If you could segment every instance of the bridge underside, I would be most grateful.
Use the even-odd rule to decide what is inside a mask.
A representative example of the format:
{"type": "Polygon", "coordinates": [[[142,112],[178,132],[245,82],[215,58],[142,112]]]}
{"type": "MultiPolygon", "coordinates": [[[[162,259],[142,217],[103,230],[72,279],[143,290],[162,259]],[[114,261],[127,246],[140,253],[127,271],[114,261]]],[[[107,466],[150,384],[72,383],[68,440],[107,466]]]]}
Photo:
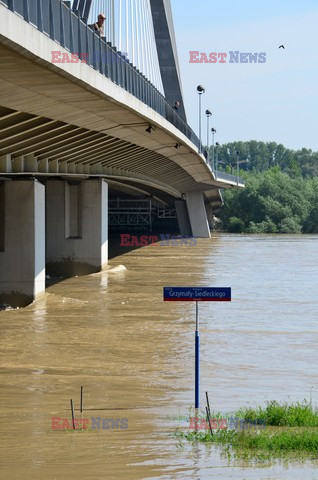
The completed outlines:
{"type": "MultiPolygon", "coordinates": [[[[6,34],[0,36],[0,304],[25,305],[45,290],[45,274],[51,272],[55,275],[80,274],[99,271],[108,263],[108,223],[109,205],[124,199],[147,199],[157,208],[175,208],[181,233],[202,237],[210,236],[208,217],[221,203],[219,188],[228,188],[235,185],[216,180],[205,161],[188,138],[152,109],[86,64],[51,64],[51,51],[64,49],[14,15],[16,42],[10,39],[10,21],[6,34]],[[149,134],[149,125],[154,127],[149,134]]],[[[115,223],[116,208],[112,212],[115,223]]],[[[7,16],[14,14],[5,10],[7,16]]]]}
{"type": "Polygon", "coordinates": [[[19,176],[33,176],[43,180],[55,176],[68,179],[79,180],[84,178],[103,177],[113,184],[113,189],[136,195],[142,195],[154,196],[164,203],[173,204],[175,199],[182,198],[183,193],[193,191],[205,191],[208,187],[204,184],[199,184],[180,166],[158,152],[137,145],[96,130],[92,130],[52,119],[6,108],[0,106],[0,174],[5,175],[13,179],[19,176]],[[149,171],[151,175],[144,174],[149,171]]]}

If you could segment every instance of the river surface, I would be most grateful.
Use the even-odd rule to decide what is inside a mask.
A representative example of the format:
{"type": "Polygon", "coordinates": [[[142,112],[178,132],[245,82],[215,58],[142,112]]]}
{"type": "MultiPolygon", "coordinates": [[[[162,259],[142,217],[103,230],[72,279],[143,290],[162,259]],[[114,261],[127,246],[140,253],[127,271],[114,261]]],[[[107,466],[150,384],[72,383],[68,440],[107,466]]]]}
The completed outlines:
{"type": "Polygon", "coordinates": [[[194,353],[195,305],[190,302],[162,302],[163,286],[232,286],[232,303],[201,303],[199,309],[201,336],[201,400],[204,405],[204,392],[209,391],[211,408],[227,413],[246,405],[264,405],[267,400],[294,401],[311,400],[318,404],[318,236],[255,236],[222,234],[200,241],[196,247],[150,246],[124,253],[110,260],[110,268],[124,264],[127,270],[106,272],[62,281],[51,286],[43,297],[25,309],[0,312],[1,335],[0,442],[0,479],[47,480],[59,479],[72,480],[119,479],[127,480],[156,479],[202,480],[207,479],[318,479],[318,462],[276,462],[264,465],[225,459],[215,447],[185,445],[181,448],[172,434],[180,423],[178,416],[187,414],[194,400],[194,353]],[[70,418],[70,398],[75,402],[75,417],[80,418],[79,408],[81,384],[84,388],[84,411],[81,418],[100,417],[104,419],[128,419],[128,428],[79,431],[52,430],[52,417],[70,418]]]}

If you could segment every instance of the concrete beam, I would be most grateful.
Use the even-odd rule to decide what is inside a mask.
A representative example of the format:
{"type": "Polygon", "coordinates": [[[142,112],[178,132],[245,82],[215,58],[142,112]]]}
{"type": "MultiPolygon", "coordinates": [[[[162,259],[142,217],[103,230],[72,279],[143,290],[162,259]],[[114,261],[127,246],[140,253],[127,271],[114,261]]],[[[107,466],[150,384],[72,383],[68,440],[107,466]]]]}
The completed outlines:
{"type": "Polygon", "coordinates": [[[48,159],[43,159],[38,162],[38,171],[42,173],[48,173],[49,171],[49,163],[48,159]]]}
{"type": "Polygon", "coordinates": [[[0,157],[0,172],[3,173],[11,173],[12,171],[12,162],[10,153],[5,155],[0,157]]]}
{"type": "Polygon", "coordinates": [[[18,173],[26,171],[24,169],[24,155],[17,157],[13,159],[13,164],[12,169],[14,173],[18,173]]]}
{"type": "Polygon", "coordinates": [[[33,154],[29,154],[24,156],[24,167],[26,172],[38,172],[38,164],[37,160],[33,154]]]}
{"type": "Polygon", "coordinates": [[[53,160],[49,160],[49,173],[59,173],[59,160],[57,159],[53,160]]]}

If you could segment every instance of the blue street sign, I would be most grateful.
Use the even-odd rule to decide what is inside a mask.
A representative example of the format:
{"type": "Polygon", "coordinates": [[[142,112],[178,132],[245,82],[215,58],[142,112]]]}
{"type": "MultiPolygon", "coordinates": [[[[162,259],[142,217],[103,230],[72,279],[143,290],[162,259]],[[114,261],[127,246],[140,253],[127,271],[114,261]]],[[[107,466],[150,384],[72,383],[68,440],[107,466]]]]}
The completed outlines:
{"type": "Polygon", "coordinates": [[[164,287],[163,295],[164,297],[164,301],[231,301],[231,287],[164,287]]]}
{"type": "Polygon", "coordinates": [[[231,287],[164,287],[163,296],[164,301],[196,301],[196,319],[195,342],[195,408],[198,409],[200,402],[199,396],[200,370],[199,366],[200,364],[199,354],[200,350],[199,324],[198,305],[198,301],[231,301],[231,287]]]}

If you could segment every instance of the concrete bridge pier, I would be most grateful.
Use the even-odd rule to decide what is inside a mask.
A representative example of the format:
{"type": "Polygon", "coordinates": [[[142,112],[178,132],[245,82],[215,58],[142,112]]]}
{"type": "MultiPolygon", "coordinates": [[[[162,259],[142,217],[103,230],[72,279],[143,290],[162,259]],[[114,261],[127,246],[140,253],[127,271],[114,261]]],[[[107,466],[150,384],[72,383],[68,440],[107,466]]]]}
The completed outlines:
{"type": "Polygon", "coordinates": [[[46,266],[48,275],[68,277],[93,273],[99,271],[107,264],[108,258],[108,184],[103,179],[90,179],[82,181],[66,181],[60,180],[48,180],[46,186],[46,266]]]}
{"type": "Polygon", "coordinates": [[[190,192],[185,195],[188,212],[189,217],[193,236],[200,238],[210,238],[210,230],[204,201],[203,192],[190,192]]]}
{"type": "Polygon", "coordinates": [[[192,233],[190,221],[188,213],[187,205],[185,200],[176,200],[175,202],[175,206],[178,224],[179,226],[180,234],[185,237],[193,235],[192,234],[192,233]]]}
{"type": "Polygon", "coordinates": [[[206,203],[205,206],[207,217],[208,222],[210,230],[210,232],[213,228],[213,211],[212,206],[208,203],[206,203]]]}
{"type": "Polygon", "coordinates": [[[45,187],[35,179],[4,181],[0,186],[0,304],[7,304],[14,307],[27,305],[45,291],[45,187]]]}

